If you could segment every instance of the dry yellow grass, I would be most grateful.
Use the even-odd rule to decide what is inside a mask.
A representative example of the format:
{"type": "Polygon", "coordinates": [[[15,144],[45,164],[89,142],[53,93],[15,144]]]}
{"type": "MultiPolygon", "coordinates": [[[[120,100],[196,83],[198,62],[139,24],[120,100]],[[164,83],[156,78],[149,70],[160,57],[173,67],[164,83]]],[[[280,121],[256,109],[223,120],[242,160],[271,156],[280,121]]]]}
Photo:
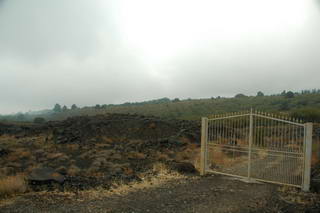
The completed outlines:
{"type": "Polygon", "coordinates": [[[48,153],[47,156],[48,159],[51,160],[57,159],[60,158],[65,157],[65,154],[63,153],[48,153]]]}
{"type": "Polygon", "coordinates": [[[168,160],[169,158],[169,156],[167,154],[157,151],[155,155],[156,159],[159,160],[168,160]]]}
{"type": "Polygon", "coordinates": [[[181,152],[179,152],[176,154],[175,159],[178,161],[185,161],[190,159],[190,155],[191,153],[189,149],[186,150],[181,152]]]}
{"type": "Polygon", "coordinates": [[[104,136],[103,138],[102,136],[103,141],[107,143],[112,143],[115,141],[111,138],[109,138],[104,136]]]}
{"type": "Polygon", "coordinates": [[[123,195],[132,192],[149,188],[154,188],[173,180],[182,180],[187,177],[176,172],[171,172],[165,164],[158,162],[153,165],[153,171],[157,171],[157,175],[150,177],[146,176],[141,179],[143,180],[138,182],[124,183],[121,181],[114,182],[110,190],[99,188],[78,192],[82,197],[86,197],[86,199],[103,199],[103,197],[107,197],[114,194],[123,195]]]}
{"type": "Polygon", "coordinates": [[[75,151],[79,149],[79,145],[77,144],[68,144],[67,143],[66,148],[72,151],[75,151]]]}
{"type": "Polygon", "coordinates": [[[0,179],[0,197],[13,195],[16,194],[23,193],[26,191],[27,187],[23,176],[22,175],[18,175],[16,176],[10,176],[0,179]]]}
{"type": "Polygon", "coordinates": [[[128,157],[134,159],[140,159],[141,160],[146,158],[146,155],[144,153],[138,152],[130,152],[129,154],[128,152],[128,157]]]}
{"type": "Polygon", "coordinates": [[[75,176],[79,174],[81,171],[81,169],[74,165],[72,165],[68,168],[67,173],[67,174],[71,176],[75,176]]]}
{"type": "Polygon", "coordinates": [[[174,174],[176,172],[171,171],[166,164],[160,162],[156,162],[158,163],[153,164],[153,172],[154,172],[161,176],[162,175],[174,174]]]}

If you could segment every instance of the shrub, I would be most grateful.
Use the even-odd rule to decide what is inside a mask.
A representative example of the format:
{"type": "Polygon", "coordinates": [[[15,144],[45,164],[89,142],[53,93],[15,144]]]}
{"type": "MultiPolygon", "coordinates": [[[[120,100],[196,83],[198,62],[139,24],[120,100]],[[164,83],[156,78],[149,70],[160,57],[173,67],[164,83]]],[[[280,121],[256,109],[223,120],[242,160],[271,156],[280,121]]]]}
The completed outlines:
{"type": "Polygon", "coordinates": [[[243,98],[248,96],[245,95],[240,93],[236,95],[235,94],[235,98],[243,98]]]}
{"type": "Polygon", "coordinates": [[[294,93],[292,91],[288,91],[285,95],[286,98],[293,98],[294,97],[294,93]]]}
{"type": "Polygon", "coordinates": [[[37,117],[34,119],[34,123],[39,123],[37,124],[45,123],[45,119],[41,117],[37,117]]]}
{"type": "Polygon", "coordinates": [[[302,108],[304,109],[299,109],[295,110],[290,113],[292,117],[299,118],[300,118],[307,122],[320,122],[320,109],[318,108],[302,108]]]}
{"type": "Polygon", "coordinates": [[[264,93],[260,91],[256,93],[258,94],[255,96],[260,97],[264,96],[264,93]]]}
{"type": "Polygon", "coordinates": [[[19,175],[15,176],[10,176],[0,179],[0,197],[14,195],[12,194],[24,193],[26,190],[27,189],[25,181],[23,176],[19,175]]]}

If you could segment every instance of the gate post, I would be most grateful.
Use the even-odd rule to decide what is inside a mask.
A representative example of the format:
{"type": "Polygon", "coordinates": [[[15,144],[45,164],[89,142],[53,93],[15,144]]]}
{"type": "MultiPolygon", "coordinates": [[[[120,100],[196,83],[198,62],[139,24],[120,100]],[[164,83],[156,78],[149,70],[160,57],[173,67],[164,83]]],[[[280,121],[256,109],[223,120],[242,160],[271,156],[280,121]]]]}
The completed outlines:
{"type": "Polygon", "coordinates": [[[207,142],[208,124],[208,119],[204,117],[202,117],[201,121],[201,152],[200,171],[200,175],[205,175],[206,171],[207,163],[207,142]]]}
{"type": "Polygon", "coordinates": [[[306,123],[305,126],[305,132],[304,151],[304,170],[303,183],[302,190],[305,191],[309,191],[310,185],[311,166],[312,147],[312,140],[313,124],[311,123],[306,123]]]}
{"type": "Polygon", "coordinates": [[[250,119],[249,136],[249,142],[248,163],[248,176],[247,174],[248,181],[250,181],[251,173],[251,154],[252,150],[253,134],[253,111],[251,107],[250,115],[250,119]]]}

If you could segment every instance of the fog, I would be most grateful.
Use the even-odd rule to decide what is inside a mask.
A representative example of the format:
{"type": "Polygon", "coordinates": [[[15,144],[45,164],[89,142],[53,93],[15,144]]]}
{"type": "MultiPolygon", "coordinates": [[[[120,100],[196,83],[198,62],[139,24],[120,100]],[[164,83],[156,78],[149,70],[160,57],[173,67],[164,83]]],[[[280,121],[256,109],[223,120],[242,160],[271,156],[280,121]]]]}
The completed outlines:
{"type": "Polygon", "coordinates": [[[199,98],[217,96],[233,96],[238,93],[253,95],[262,90],[265,94],[279,93],[283,90],[299,91],[303,89],[319,88],[320,70],[320,3],[315,0],[228,0],[224,1],[212,0],[165,0],[161,1],[153,0],[54,0],[0,0],[0,114],[52,108],[55,103],[69,106],[74,103],[80,106],[100,104],[111,104],[134,101],[141,101],[165,97],[174,98],[199,98]]]}

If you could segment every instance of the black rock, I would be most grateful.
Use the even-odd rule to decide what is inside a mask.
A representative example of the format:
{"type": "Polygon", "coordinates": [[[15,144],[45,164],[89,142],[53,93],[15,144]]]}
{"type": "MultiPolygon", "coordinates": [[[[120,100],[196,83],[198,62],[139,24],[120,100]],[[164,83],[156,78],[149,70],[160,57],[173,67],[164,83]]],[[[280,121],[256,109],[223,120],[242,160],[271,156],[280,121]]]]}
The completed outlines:
{"type": "Polygon", "coordinates": [[[43,167],[45,168],[37,168],[33,169],[27,178],[30,182],[35,183],[39,183],[43,182],[44,183],[51,182],[55,182],[62,183],[65,181],[65,177],[53,169],[48,167],[43,167]]]}
{"type": "Polygon", "coordinates": [[[9,154],[9,150],[7,150],[3,148],[0,147],[0,157],[4,156],[9,154]]]}
{"type": "Polygon", "coordinates": [[[173,162],[171,166],[172,169],[177,171],[181,173],[196,173],[197,170],[195,169],[194,165],[188,162],[173,162]]]}

